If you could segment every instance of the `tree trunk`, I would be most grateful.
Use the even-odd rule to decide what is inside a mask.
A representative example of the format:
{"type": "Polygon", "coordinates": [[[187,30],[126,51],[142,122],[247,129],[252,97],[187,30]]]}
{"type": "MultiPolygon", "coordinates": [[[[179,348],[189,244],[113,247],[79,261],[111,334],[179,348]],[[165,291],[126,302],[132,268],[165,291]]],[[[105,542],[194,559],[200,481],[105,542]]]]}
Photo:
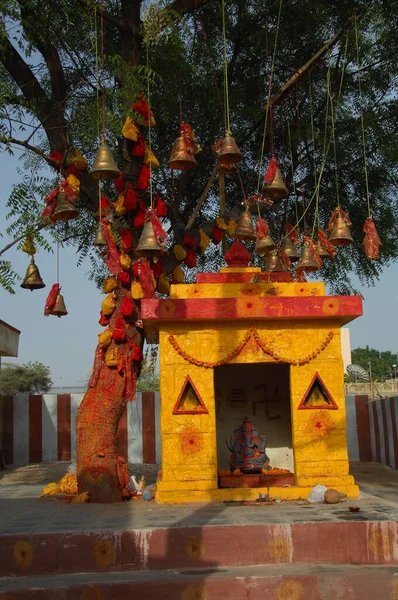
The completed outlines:
{"type": "Polygon", "coordinates": [[[116,435],[119,421],[126,403],[123,399],[124,377],[118,373],[116,369],[110,369],[107,365],[103,364],[96,387],[87,391],[79,408],[76,429],[78,488],[79,492],[86,491],[90,493],[90,502],[114,502],[122,500],[122,491],[119,476],[120,467],[116,456],[116,435]]]}

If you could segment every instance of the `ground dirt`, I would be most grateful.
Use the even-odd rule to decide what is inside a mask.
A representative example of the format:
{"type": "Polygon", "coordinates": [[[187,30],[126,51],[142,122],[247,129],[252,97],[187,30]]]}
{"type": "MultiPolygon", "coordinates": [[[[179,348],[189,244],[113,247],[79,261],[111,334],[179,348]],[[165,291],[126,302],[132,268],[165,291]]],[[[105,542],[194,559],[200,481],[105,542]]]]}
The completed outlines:
{"type": "MultiPolygon", "coordinates": [[[[61,462],[48,462],[19,466],[11,466],[4,470],[0,470],[0,486],[4,486],[20,484],[46,484],[52,482],[57,482],[70,470],[74,470],[75,466],[72,462],[65,461],[61,462]]],[[[144,475],[147,483],[150,484],[155,482],[157,477],[157,472],[159,468],[157,465],[129,464],[129,472],[137,477],[144,475]]]]}

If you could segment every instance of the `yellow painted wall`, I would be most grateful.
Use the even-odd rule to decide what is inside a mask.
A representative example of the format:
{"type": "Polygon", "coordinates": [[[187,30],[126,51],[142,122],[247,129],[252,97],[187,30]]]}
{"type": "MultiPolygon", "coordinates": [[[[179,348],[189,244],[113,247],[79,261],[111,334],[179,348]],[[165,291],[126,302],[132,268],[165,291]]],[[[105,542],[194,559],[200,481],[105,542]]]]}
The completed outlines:
{"type": "MultiPolygon", "coordinates": [[[[160,380],[161,402],[162,478],[157,484],[158,500],[182,502],[200,498],[199,490],[206,490],[205,499],[219,498],[221,492],[237,497],[237,490],[220,490],[215,494],[217,487],[217,473],[216,426],[213,369],[191,364],[181,356],[169,342],[171,333],[183,352],[199,361],[215,362],[224,359],[239,345],[250,327],[255,327],[260,337],[282,360],[299,360],[315,352],[315,358],[305,365],[291,365],[290,374],[292,433],[296,482],[297,486],[311,486],[321,482],[353,495],[358,494],[352,478],[348,474],[348,461],[345,425],[345,407],[340,332],[333,321],[314,321],[272,322],[261,321],[221,323],[213,322],[210,327],[202,323],[162,323],[160,331],[160,380]],[[318,372],[337,405],[339,410],[296,410],[316,371],[318,372]],[[208,410],[209,415],[173,415],[174,407],[188,374],[193,381],[208,410]],[[324,350],[320,349],[331,331],[335,335],[324,350]]],[[[271,362],[275,360],[264,353],[252,339],[238,356],[232,359],[231,363],[271,362]]],[[[280,488],[287,497],[301,497],[290,490],[280,488]]],[[[310,288],[316,284],[304,284],[310,288]]],[[[203,289],[209,286],[196,286],[203,289]]]]}

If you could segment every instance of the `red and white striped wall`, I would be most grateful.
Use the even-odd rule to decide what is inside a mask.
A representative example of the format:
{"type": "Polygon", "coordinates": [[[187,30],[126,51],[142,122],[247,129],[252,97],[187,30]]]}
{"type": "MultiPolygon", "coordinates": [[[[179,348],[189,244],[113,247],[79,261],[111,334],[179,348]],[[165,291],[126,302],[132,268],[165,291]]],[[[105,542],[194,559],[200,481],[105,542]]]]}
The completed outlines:
{"type": "MultiPolygon", "coordinates": [[[[48,461],[74,461],[76,454],[76,426],[75,419],[83,394],[62,394],[22,395],[0,397],[3,428],[3,452],[6,463],[18,465],[48,461]]],[[[130,463],[160,464],[159,414],[159,393],[145,392],[137,394],[137,402],[129,402],[120,420],[117,438],[117,453],[130,463]]]]}
{"type": "MultiPolygon", "coordinates": [[[[76,431],[75,426],[75,416],[84,394],[48,394],[46,395],[30,395],[4,396],[0,398],[0,419],[2,423],[3,454],[7,464],[26,464],[46,461],[75,460],[76,431]]],[[[365,395],[348,395],[346,399],[347,423],[347,442],[350,461],[377,462],[398,469],[398,397],[372,401],[365,395]]],[[[159,431],[160,393],[144,392],[137,394],[137,402],[129,402],[120,420],[117,441],[118,454],[130,463],[159,464],[161,460],[161,449],[159,431]]]]}
{"type": "Polygon", "coordinates": [[[358,396],[346,396],[347,424],[347,437],[349,457],[351,461],[359,461],[376,462],[398,469],[398,397],[381,399],[370,401],[368,396],[356,395],[358,396]]]}

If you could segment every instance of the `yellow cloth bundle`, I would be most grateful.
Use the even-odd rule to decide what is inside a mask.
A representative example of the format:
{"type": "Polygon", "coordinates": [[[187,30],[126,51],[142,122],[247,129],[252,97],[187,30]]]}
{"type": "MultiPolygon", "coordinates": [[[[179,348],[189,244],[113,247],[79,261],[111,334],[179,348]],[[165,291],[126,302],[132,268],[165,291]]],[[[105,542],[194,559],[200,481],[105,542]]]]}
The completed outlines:
{"type": "Polygon", "coordinates": [[[98,335],[98,344],[103,348],[107,348],[110,344],[112,340],[112,333],[110,329],[106,329],[105,331],[99,334],[98,335]]]}
{"type": "Polygon", "coordinates": [[[144,298],[144,294],[143,289],[140,282],[136,281],[132,283],[131,288],[131,295],[134,300],[140,300],[144,298]]]}
{"type": "Polygon", "coordinates": [[[108,294],[114,291],[117,287],[117,280],[115,276],[110,276],[105,279],[103,283],[103,293],[108,294]]]}
{"type": "Polygon", "coordinates": [[[110,293],[103,301],[101,305],[101,309],[103,314],[107,316],[111,316],[114,311],[116,307],[116,294],[110,293]]]}
{"type": "Polygon", "coordinates": [[[201,247],[202,252],[205,252],[210,243],[210,239],[205,232],[201,229],[199,231],[200,236],[199,245],[200,249],[201,247]]]}
{"type": "Polygon", "coordinates": [[[66,178],[66,182],[68,186],[72,189],[75,194],[78,194],[80,190],[80,181],[75,175],[71,174],[66,178]]]}
{"type": "Polygon", "coordinates": [[[128,270],[131,268],[131,259],[127,254],[123,253],[122,253],[119,258],[122,269],[127,271],[128,270]]]}
{"type": "Polygon", "coordinates": [[[88,168],[88,164],[86,160],[79,150],[75,148],[72,159],[72,163],[78,170],[83,171],[87,169],[88,168]]]}
{"type": "Polygon", "coordinates": [[[116,202],[112,203],[112,205],[117,215],[120,216],[126,213],[127,212],[127,208],[125,207],[124,200],[124,196],[123,194],[119,194],[117,199],[116,202]]]}
{"type": "Polygon", "coordinates": [[[172,273],[173,279],[176,283],[184,283],[185,279],[184,271],[183,270],[180,265],[177,265],[173,271],[172,273]]]}
{"type": "Polygon", "coordinates": [[[108,367],[117,367],[119,362],[120,353],[119,352],[119,348],[115,347],[110,349],[106,352],[105,359],[105,363],[106,363],[108,367]]]}
{"type": "Polygon", "coordinates": [[[175,258],[179,261],[183,261],[186,257],[186,252],[184,248],[180,244],[176,244],[174,247],[174,252],[175,258]]]}
{"type": "Polygon", "coordinates": [[[163,272],[158,279],[157,287],[157,291],[161,294],[165,295],[169,295],[170,291],[170,283],[167,277],[163,272]]]}
{"type": "Polygon", "coordinates": [[[146,165],[149,169],[149,167],[153,168],[157,168],[161,165],[160,164],[158,160],[151,150],[147,147],[145,148],[144,161],[144,165],[146,165]]]}
{"type": "Polygon", "coordinates": [[[122,135],[126,138],[134,142],[136,142],[138,138],[138,135],[139,131],[130,116],[127,116],[127,117],[124,124],[122,128],[122,135]]]}

